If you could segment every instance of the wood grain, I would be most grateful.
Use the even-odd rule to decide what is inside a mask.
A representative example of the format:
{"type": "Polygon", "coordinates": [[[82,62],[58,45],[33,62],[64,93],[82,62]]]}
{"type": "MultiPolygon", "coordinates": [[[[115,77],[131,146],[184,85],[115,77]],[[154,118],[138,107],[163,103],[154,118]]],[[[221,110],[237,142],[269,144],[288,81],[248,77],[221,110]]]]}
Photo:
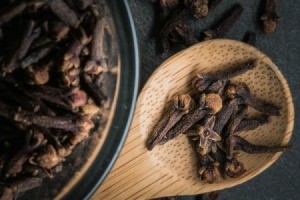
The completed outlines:
{"type": "MultiPolygon", "coordinates": [[[[151,151],[146,150],[145,141],[157,123],[163,113],[167,112],[171,104],[172,98],[177,93],[191,92],[191,79],[198,73],[212,72],[224,69],[250,59],[259,59],[258,64],[256,68],[234,79],[234,81],[242,81],[248,84],[253,94],[282,107],[282,117],[271,117],[271,122],[253,131],[241,132],[240,134],[252,143],[270,145],[284,145],[289,142],[293,130],[294,120],[294,106],[289,88],[285,79],[276,66],[267,56],[255,48],[242,42],[220,39],[199,43],[173,56],[164,62],[152,75],[144,87],[139,96],[133,121],[125,144],[114,166],[106,179],[94,195],[92,199],[147,199],[166,196],[198,194],[231,187],[242,183],[254,177],[266,169],[278,159],[282,153],[257,155],[251,155],[242,153],[240,158],[248,171],[241,177],[237,179],[228,178],[216,184],[204,184],[197,176],[196,160],[186,137],[181,136],[161,146],[157,146],[151,151]]],[[[252,110],[250,115],[255,115],[256,111],[252,110]]]]}

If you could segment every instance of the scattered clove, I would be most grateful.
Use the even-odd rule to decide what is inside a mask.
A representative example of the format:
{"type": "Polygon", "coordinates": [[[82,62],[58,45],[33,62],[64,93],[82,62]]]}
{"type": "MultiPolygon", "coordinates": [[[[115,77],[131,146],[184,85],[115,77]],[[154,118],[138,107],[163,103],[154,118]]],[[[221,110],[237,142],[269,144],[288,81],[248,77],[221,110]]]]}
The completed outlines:
{"type": "Polygon", "coordinates": [[[264,13],[261,17],[260,19],[263,21],[263,31],[266,33],[270,33],[274,32],[278,23],[280,17],[277,15],[276,10],[276,0],[264,0],[264,13]]]}
{"type": "Polygon", "coordinates": [[[183,44],[187,46],[191,46],[199,42],[199,41],[191,32],[187,26],[188,25],[182,24],[178,24],[174,29],[174,31],[170,34],[174,35],[175,34],[174,38],[171,38],[171,42],[173,40],[174,43],[179,43],[178,40],[179,37],[181,39],[183,44]]]}
{"type": "Polygon", "coordinates": [[[221,38],[225,37],[228,32],[232,27],[238,19],[242,13],[244,9],[240,4],[236,4],[238,5],[235,5],[227,17],[226,17],[220,22],[212,29],[207,29],[209,30],[204,31],[204,40],[207,40],[217,38],[221,38]]]}

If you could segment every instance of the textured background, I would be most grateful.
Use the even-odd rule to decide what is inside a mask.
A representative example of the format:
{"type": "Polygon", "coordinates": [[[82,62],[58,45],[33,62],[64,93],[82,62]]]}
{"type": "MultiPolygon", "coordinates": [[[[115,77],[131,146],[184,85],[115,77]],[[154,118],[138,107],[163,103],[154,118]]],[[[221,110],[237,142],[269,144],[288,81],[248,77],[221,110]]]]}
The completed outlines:
{"type": "MultiPolygon", "coordinates": [[[[295,148],[293,152],[284,154],[276,163],[261,174],[255,178],[239,186],[222,191],[220,199],[225,200],[240,200],[255,199],[262,200],[266,199],[279,200],[292,200],[300,199],[300,141],[300,116],[297,111],[300,111],[300,106],[299,102],[300,98],[300,31],[300,1],[295,0],[283,1],[278,1],[278,13],[281,17],[279,24],[275,32],[270,35],[266,35],[262,33],[259,21],[260,7],[260,0],[251,1],[223,0],[223,2],[204,19],[191,21],[195,35],[199,35],[201,31],[215,23],[236,3],[240,3],[244,6],[245,10],[240,19],[226,37],[232,39],[241,40],[247,30],[251,30],[257,32],[257,40],[256,47],[270,56],[286,78],[291,88],[295,106],[296,115],[294,131],[292,139],[292,144],[295,148]]],[[[155,23],[157,9],[150,3],[146,0],[129,0],[129,2],[135,23],[138,39],[140,51],[140,61],[141,75],[140,82],[142,88],[150,75],[167,57],[184,48],[185,47],[178,47],[168,55],[164,57],[158,53],[155,43],[154,33],[158,27],[155,23]]],[[[188,198],[179,198],[183,200],[188,198]]]]}

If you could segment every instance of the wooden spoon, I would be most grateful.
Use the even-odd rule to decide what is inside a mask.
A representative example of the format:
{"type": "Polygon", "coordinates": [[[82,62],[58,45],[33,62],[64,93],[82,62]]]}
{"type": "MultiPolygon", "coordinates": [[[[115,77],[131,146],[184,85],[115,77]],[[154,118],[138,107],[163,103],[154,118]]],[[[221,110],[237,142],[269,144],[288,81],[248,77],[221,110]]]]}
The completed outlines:
{"type": "Polygon", "coordinates": [[[253,131],[243,132],[239,134],[255,144],[274,145],[285,145],[290,141],[294,123],[294,108],[290,91],[285,79],[276,66],[268,57],[254,47],[238,41],[220,39],[200,43],[178,53],[167,60],[154,72],[139,95],[133,121],[125,144],[114,166],[106,179],[95,194],[93,199],[148,199],[165,196],[186,195],[194,195],[236,186],[254,177],[266,169],[278,159],[282,153],[254,155],[242,153],[240,159],[245,165],[247,172],[241,177],[236,179],[228,178],[215,184],[207,184],[200,180],[197,174],[196,159],[193,151],[184,134],[162,146],[156,146],[152,151],[148,151],[145,146],[145,141],[159,120],[172,104],[172,97],[178,93],[191,92],[191,81],[196,74],[223,70],[238,63],[251,59],[259,59],[258,66],[254,69],[232,80],[246,82],[255,95],[282,107],[282,117],[272,117],[270,123],[262,126],[253,131]]]}

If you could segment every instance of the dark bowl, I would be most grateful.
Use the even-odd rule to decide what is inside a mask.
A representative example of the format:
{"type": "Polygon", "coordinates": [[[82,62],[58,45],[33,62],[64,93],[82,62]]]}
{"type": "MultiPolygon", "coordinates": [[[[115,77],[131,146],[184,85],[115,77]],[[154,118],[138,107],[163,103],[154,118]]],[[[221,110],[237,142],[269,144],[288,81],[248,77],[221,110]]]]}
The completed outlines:
{"type": "Polygon", "coordinates": [[[127,0],[108,0],[107,3],[111,10],[117,36],[119,49],[121,72],[119,75],[119,81],[116,94],[116,105],[110,127],[109,126],[108,134],[99,152],[94,160],[80,180],[76,181],[76,184],[69,190],[66,193],[63,197],[63,199],[89,199],[106,177],[113,165],[122,147],[132,120],[136,100],[138,91],[139,73],[139,61],[137,39],[133,20],[127,0]]]}

